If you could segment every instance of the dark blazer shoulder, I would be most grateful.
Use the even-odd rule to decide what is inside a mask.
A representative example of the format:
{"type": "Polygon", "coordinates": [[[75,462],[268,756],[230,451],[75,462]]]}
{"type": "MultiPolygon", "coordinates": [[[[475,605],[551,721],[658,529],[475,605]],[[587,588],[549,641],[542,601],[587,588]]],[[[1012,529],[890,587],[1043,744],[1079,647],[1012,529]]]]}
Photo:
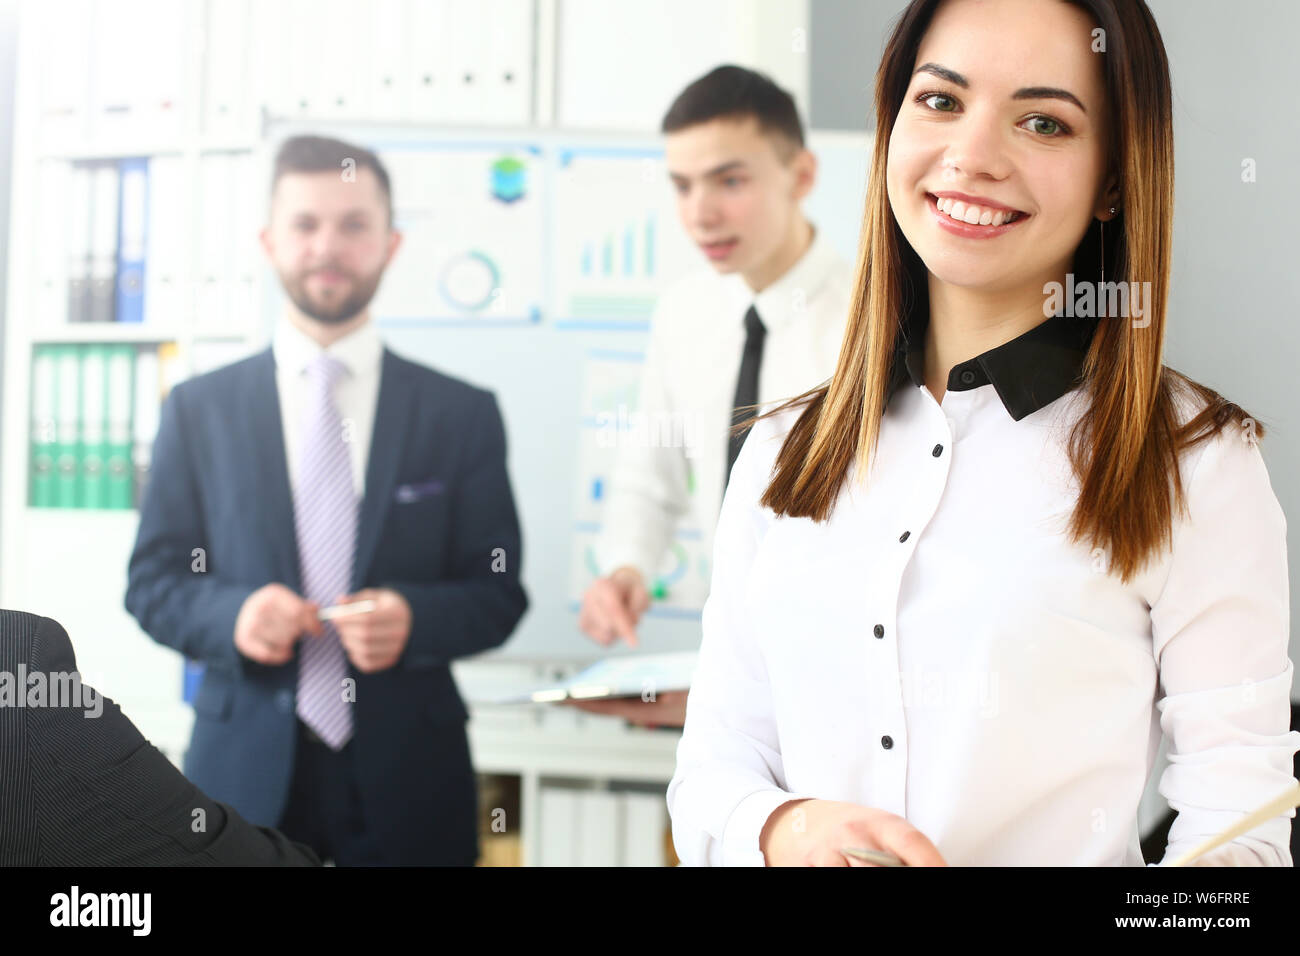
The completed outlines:
{"type": "Polygon", "coordinates": [[[439,396],[443,401],[460,402],[471,404],[495,401],[495,396],[492,391],[448,374],[435,368],[402,356],[384,345],[384,358],[387,368],[398,372],[416,387],[430,394],[439,396]]]}
{"type": "Polygon", "coordinates": [[[267,346],[262,350],[244,358],[186,379],[174,385],[171,391],[187,401],[192,398],[199,401],[212,396],[244,392],[253,378],[265,375],[274,375],[274,360],[271,347],[267,346]]]}
{"type": "MultiPolygon", "coordinates": [[[[29,709],[12,706],[0,703],[0,866],[28,866],[41,864],[41,851],[37,825],[38,803],[31,779],[32,760],[28,722],[29,709]]],[[[0,609],[0,674],[16,675],[22,670],[37,670],[32,663],[33,647],[43,620],[40,616],[19,610],[0,609]]],[[[12,686],[10,693],[24,694],[26,687],[12,686]]]]}
{"type": "Polygon", "coordinates": [[[40,616],[24,611],[0,608],[0,666],[6,666],[20,662],[29,662],[34,635],[40,620],[40,616]]]}
{"type": "Polygon", "coordinates": [[[75,670],[75,655],[69,635],[59,622],[51,618],[29,612],[0,609],[0,660],[6,664],[22,663],[34,670],[75,670]]]}

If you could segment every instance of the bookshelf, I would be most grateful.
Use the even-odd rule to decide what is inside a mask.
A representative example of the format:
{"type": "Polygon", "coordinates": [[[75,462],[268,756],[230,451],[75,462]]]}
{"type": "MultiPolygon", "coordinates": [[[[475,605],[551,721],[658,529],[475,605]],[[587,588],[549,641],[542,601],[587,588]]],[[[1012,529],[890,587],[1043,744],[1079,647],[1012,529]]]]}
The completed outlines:
{"type": "MultiPolygon", "coordinates": [[[[669,836],[664,790],[673,773],[680,732],[627,726],[619,719],[542,706],[495,708],[471,706],[470,744],[476,772],[517,780],[518,821],[504,815],[506,837],[519,836],[519,865],[569,866],[578,865],[666,865],[675,861],[669,836]],[[598,825],[583,827],[584,819],[597,819],[598,825]]],[[[481,813],[489,817],[498,807],[490,802],[496,791],[488,785],[481,790],[481,813]]],[[[492,859],[491,833],[481,835],[484,856],[492,859]]],[[[458,678],[469,668],[491,668],[486,662],[467,662],[457,670],[458,678]]],[[[500,809],[508,814],[509,801],[500,809]]]]}
{"type": "MultiPolygon", "coordinates": [[[[50,289],[42,286],[59,251],[50,245],[67,235],[66,219],[53,230],[44,218],[43,175],[77,165],[167,160],[187,187],[182,208],[195,208],[201,158],[215,147],[202,125],[203,57],[182,57],[178,51],[202,49],[207,2],[184,0],[165,9],[157,1],[121,4],[108,0],[57,0],[49,4],[20,4],[14,112],[13,170],[2,431],[6,471],[0,486],[0,507],[6,532],[0,544],[0,605],[57,618],[72,636],[81,671],[92,684],[120,703],[145,735],[178,764],[188,740],[193,714],[180,698],[182,662],[178,654],[144,636],[123,606],[126,570],[139,518],[134,508],[34,507],[29,496],[33,406],[33,364],[38,351],[51,347],[124,345],[148,351],[173,342],[178,361],[172,375],[179,380],[195,372],[194,357],[209,341],[253,351],[257,333],[252,327],[213,333],[195,327],[193,303],[178,295],[178,308],[163,321],[70,321],[50,309],[50,289]],[[104,25],[116,13],[151,24],[143,38],[178,53],[135,64],[126,83],[101,83],[94,71],[109,68],[113,57],[104,40],[120,35],[131,24],[104,25]],[[54,42],[70,44],[62,63],[49,55],[54,42]],[[141,94],[124,112],[118,97],[132,92],[141,94]],[[156,82],[160,92],[152,98],[140,92],[156,82]]],[[[178,288],[193,288],[199,271],[197,229],[173,253],[178,288]]],[[[220,147],[253,154],[260,117],[249,116],[240,136],[228,136],[220,147]]]]}

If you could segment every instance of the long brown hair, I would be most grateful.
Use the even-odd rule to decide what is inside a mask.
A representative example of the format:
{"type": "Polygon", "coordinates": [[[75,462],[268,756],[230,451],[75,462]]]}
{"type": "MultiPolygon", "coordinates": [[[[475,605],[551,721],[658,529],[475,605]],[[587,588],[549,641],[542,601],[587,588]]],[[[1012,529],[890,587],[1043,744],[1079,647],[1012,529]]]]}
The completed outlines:
{"type": "MultiPolygon", "coordinates": [[[[1160,33],[1144,0],[1068,0],[1089,12],[1102,30],[1110,53],[1102,58],[1112,126],[1112,161],[1121,186],[1120,212],[1107,230],[1105,271],[1108,281],[1150,280],[1149,326],[1135,329],[1129,321],[1099,321],[1077,382],[1090,400],[1070,433],[1068,454],[1081,489],[1068,531],[1071,541],[1105,549],[1108,569],[1128,582],[1157,548],[1172,542],[1172,508],[1187,509],[1177,459],[1182,450],[1214,436],[1234,420],[1262,437],[1266,428],[1216,392],[1162,365],[1171,248],[1173,195],[1173,139],[1169,69],[1160,33]],[[1176,398],[1192,398],[1200,412],[1180,427],[1176,398]]],[[[806,404],[782,445],[761,503],[779,515],[827,521],[855,456],[864,481],[877,444],[894,354],[911,311],[928,307],[926,268],[899,229],[886,195],[886,167],[891,131],[909,85],[916,54],[939,0],[914,0],[901,15],[883,54],[875,85],[876,133],[849,317],[835,372],[829,382],[780,404],[760,418],[806,404]]],[[[1075,254],[1075,275],[1095,276],[1101,269],[1095,221],[1075,254]]]]}

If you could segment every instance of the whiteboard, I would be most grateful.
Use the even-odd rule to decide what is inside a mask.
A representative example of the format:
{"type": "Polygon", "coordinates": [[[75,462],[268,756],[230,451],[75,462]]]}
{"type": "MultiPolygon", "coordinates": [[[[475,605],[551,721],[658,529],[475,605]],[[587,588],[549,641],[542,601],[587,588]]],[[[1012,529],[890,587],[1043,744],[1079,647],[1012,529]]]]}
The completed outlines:
{"type": "MultiPolygon", "coordinates": [[[[709,267],[680,231],[658,137],[519,132],[493,139],[480,131],[430,137],[427,132],[369,126],[334,134],[377,151],[392,173],[396,224],[407,233],[371,308],[382,338],[396,353],[494,392],[505,420],[509,473],[521,523],[523,582],[531,606],[510,640],[491,655],[508,659],[582,661],[602,652],[576,628],[578,600],[592,573],[590,544],[600,529],[600,504],[613,450],[601,447],[592,421],[594,404],[633,403],[656,293],[689,270],[709,267]],[[510,156],[524,160],[526,197],[509,208],[494,207],[489,190],[491,164],[510,156]],[[432,278],[459,269],[451,296],[430,287],[432,278]],[[497,271],[465,261],[470,252],[480,253],[497,271]],[[438,196],[437,183],[454,183],[455,197],[438,196]]],[[[809,144],[819,158],[818,182],[805,203],[806,214],[849,262],[855,261],[870,142],[866,134],[812,133],[809,144]]],[[[699,643],[699,610],[706,594],[711,555],[704,553],[696,529],[682,528],[664,564],[671,585],[641,621],[642,650],[666,652],[695,649],[699,643]]],[[[283,304],[274,281],[263,304],[266,332],[278,321],[283,304]]]]}

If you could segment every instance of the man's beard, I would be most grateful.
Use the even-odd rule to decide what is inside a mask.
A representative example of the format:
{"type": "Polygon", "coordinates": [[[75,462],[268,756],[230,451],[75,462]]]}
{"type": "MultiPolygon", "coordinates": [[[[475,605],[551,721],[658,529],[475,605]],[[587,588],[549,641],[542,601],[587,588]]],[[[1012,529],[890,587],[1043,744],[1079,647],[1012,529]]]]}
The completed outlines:
{"type": "Polygon", "coordinates": [[[282,274],[281,281],[286,293],[300,312],[318,322],[330,325],[345,323],[353,318],[368,306],[375,294],[383,274],[382,268],[370,276],[358,277],[344,273],[354,281],[347,296],[331,304],[323,304],[314,300],[307,292],[307,281],[312,273],[301,273],[291,280],[282,274]]]}

